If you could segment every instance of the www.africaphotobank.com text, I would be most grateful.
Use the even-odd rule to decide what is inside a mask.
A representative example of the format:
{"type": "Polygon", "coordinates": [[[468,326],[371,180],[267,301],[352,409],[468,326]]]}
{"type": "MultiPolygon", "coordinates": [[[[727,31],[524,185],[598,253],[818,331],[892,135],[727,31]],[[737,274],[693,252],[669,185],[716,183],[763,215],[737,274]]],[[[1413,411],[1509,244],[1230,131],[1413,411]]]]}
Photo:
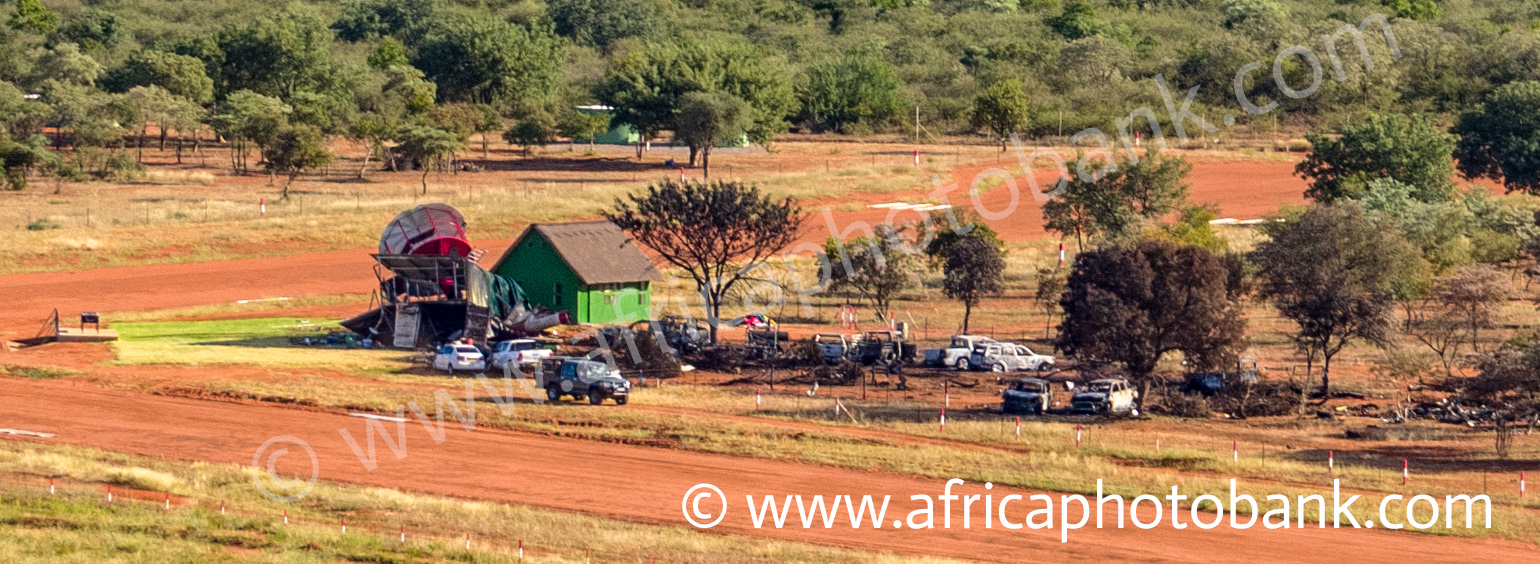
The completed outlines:
{"type": "Polygon", "coordinates": [[[1168,496],[1147,494],[1130,497],[1104,493],[1102,481],[1097,479],[1095,495],[997,492],[991,482],[975,493],[954,493],[955,487],[967,485],[962,479],[948,479],[937,494],[922,493],[905,496],[881,495],[743,495],[743,504],[735,504],[719,488],[705,482],[687,489],[680,506],[687,520],[696,528],[712,528],[734,514],[754,528],[814,528],[971,529],[1058,529],[1062,543],[1069,541],[1070,531],[1091,527],[1152,529],[1158,527],[1212,529],[1220,527],[1277,529],[1315,527],[1347,528],[1430,529],[1442,520],[1446,528],[1491,528],[1491,499],[1486,495],[1445,496],[1442,501],[1430,495],[1386,495],[1378,503],[1378,519],[1359,520],[1352,511],[1362,496],[1342,494],[1339,480],[1334,480],[1330,494],[1256,496],[1238,491],[1237,480],[1230,480],[1228,496],[1204,494],[1190,498],[1173,485],[1168,496]],[[1390,509],[1395,501],[1401,501],[1402,511],[1390,509]]]}

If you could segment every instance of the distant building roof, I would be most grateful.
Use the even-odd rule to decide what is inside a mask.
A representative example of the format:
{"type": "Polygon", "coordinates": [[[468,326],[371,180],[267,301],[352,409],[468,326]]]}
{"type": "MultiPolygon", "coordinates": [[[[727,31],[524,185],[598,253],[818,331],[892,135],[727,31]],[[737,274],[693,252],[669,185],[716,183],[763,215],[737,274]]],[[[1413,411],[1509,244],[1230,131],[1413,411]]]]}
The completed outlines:
{"type": "Polygon", "coordinates": [[[628,235],[613,223],[606,220],[563,223],[531,224],[508,249],[491,270],[495,272],[499,271],[503,262],[521,245],[531,232],[537,232],[546,239],[571,270],[586,284],[604,284],[660,280],[664,279],[653,263],[628,235]]]}

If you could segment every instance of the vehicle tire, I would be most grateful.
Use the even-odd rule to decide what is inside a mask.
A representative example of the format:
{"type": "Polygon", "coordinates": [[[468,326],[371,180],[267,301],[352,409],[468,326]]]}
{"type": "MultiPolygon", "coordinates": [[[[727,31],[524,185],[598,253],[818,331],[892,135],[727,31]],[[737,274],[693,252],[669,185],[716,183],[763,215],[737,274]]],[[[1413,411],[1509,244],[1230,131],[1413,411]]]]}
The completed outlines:
{"type": "Polygon", "coordinates": [[[995,363],[990,368],[992,372],[1002,373],[1007,371],[1005,365],[1000,363],[995,363]]]}
{"type": "Polygon", "coordinates": [[[970,367],[968,358],[958,358],[954,364],[955,368],[960,371],[967,371],[970,367]]]}
{"type": "Polygon", "coordinates": [[[596,391],[589,391],[588,398],[591,405],[599,405],[604,401],[604,396],[600,392],[596,391]]]}
{"type": "Polygon", "coordinates": [[[626,405],[628,401],[628,397],[623,396],[615,398],[616,404],[621,406],[626,405]]]}
{"type": "Polygon", "coordinates": [[[547,400],[551,402],[559,402],[562,395],[559,389],[553,386],[546,389],[547,400]]]}

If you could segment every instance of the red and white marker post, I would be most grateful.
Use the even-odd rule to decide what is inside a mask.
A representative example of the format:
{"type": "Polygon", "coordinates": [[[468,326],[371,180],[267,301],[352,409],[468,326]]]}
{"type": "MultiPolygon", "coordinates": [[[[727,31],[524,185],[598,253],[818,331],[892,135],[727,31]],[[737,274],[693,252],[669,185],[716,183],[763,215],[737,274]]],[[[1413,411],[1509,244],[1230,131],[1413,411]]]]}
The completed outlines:
{"type": "Polygon", "coordinates": [[[55,495],[56,492],[55,487],[55,479],[50,477],[49,482],[49,495],[55,495]]]}
{"type": "Polygon", "coordinates": [[[944,433],[946,428],[946,411],[944,406],[940,411],[940,431],[944,433]]]}
{"type": "Polygon", "coordinates": [[[265,212],[266,208],[265,203],[265,197],[259,199],[259,216],[265,217],[265,212]]]}
{"type": "Polygon", "coordinates": [[[756,389],[755,402],[755,410],[757,411],[761,409],[762,404],[761,391],[760,389],[756,389]]]}
{"type": "Polygon", "coordinates": [[[1334,472],[1334,450],[1329,450],[1328,457],[1328,469],[1329,473],[1334,472]]]}
{"type": "Polygon", "coordinates": [[[1408,459],[1403,459],[1403,486],[1408,485],[1409,479],[1409,463],[1408,459]]]}
{"type": "Polygon", "coordinates": [[[686,176],[685,169],[684,167],[680,167],[680,182],[682,183],[686,181],[686,176]]]}
{"type": "Polygon", "coordinates": [[[1063,267],[1065,260],[1065,249],[1064,244],[1062,241],[1058,243],[1058,266],[1063,267]]]}
{"type": "Polygon", "coordinates": [[[342,517],[340,521],[341,525],[341,532],[345,535],[347,532],[346,518],[342,517]]]}
{"type": "Polygon", "coordinates": [[[113,502],[113,496],[112,487],[109,483],[106,487],[106,499],[109,504],[113,502]]]}
{"type": "Polygon", "coordinates": [[[1021,435],[1021,420],[1019,416],[1015,418],[1015,439],[1019,442],[1021,435]]]}
{"type": "Polygon", "coordinates": [[[920,152],[917,148],[914,152],[914,164],[916,167],[920,166],[920,152]]]}
{"type": "Polygon", "coordinates": [[[287,513],[287,509],[283,510],[282,518],[284,526],[289,524],[289,517],[287,513]]]}
{"type": "Polygon", "coordinates": [[[1082,445],[1082,432],[1083,428],[1081,424],[1076,424],[1075,442],[1076,448],[1080,448],[1082,445]]]}
{"type": "Polygon", "coordinates": [[[519,561],[524,561],[524,542],[522,538],[518,542],[518,548],[517,557],[519,561]]]}
{"type": "Polygon", "coordinates": [[[401,524],[399,531],[399,539],[402,544],[406,543],[405,524],[401,524]]]}
{"type": "Polygon", "coordinates": [[[1232,463],[1238,463],[1238,440],[1232,440],[1232,463]]]}

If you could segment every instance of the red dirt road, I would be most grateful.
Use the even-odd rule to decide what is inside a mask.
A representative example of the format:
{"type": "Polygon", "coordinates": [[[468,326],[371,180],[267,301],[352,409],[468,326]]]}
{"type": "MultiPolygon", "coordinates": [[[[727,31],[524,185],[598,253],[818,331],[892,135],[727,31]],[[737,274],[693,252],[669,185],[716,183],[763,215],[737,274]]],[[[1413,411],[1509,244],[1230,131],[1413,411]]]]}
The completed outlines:
{"type": "MultiPolygon", "coordinates": [[[[775,538],[867,550],[1004,562],[1123,561],[1168,562],[1210,561],[1218,557],[1229,562],[1418,562],[1531,561],[1540,556],[1540,550],[1520,543],[1345,529],[1233,530],[1223,527],[1211,530],[1169,528],[1073,531],[1069,544],[1060,544],[1057,530],[979,529],[976,514],[973,529],[960,529],[961,504],[953,505],[954,528],[929,530],[851,529],[842,514],[833,529],[803,529],[794,515],[784,529],[753,528],[741,499],[744,494],[894,495],[887,519],[901,518],[917,506],[905,498],[914,493],[940,494],[941,481],[784,462],[695,453],[486,430],[466,432],[450,421],[442,444],[437,444],[416,421],[406,424],[406,457],[397,460],[383,443],[377,447],[378,468],[367,472],[338,433],[344,428],[363,444],[367,425],[362,419],[326,413],[145,395],[120,390],[6,378],[0,381],[0,426],[55,433],[58,437],[42,441],[80,445],[171,459],[249,465],[259,445],[271,437],[290,434],[314,447],[322,480],[376,486],[441,495],[532,505],[659,524],[682,525],[681,498],[693,485],[707,481],[721,488],[731,502],[725,520],[712,532],[775,538]]],[[[308,471],[310,461],[290,444],[290,454],[278,460],[282,472],[308,471]]],[[[1017,502],[1009,514],[1019,521],[1037,503],[1017,502]]],[[[1035,493],[996,487],[993,496],[1035,493]]],[[[953,493],[985,493],[971,484],[953,493]]],[[[706,499],[701,509],[714,513],[718,506],[706,499]]]]}

